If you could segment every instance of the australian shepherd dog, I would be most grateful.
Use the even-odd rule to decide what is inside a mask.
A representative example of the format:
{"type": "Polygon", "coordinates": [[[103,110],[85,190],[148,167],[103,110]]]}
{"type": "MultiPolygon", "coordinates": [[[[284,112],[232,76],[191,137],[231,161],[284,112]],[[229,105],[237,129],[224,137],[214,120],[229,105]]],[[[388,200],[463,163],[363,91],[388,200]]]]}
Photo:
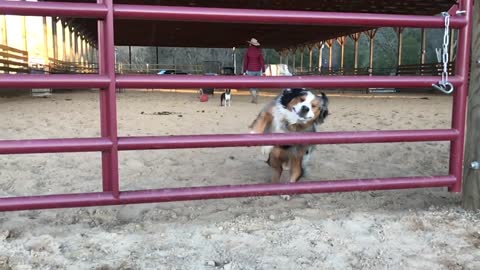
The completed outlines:
{"type": "MultiPolygon", "coordinates": [[[[251,133],[284,133],[307,132],[316,132],[317,128],[316,126],[322,124],[328,115],[328,97],[323,93],[316,95],[312,91],[305,89],[286,89],[272,101],[265,106],[251,125],[251,133]]],[[[275,146],[266,146],[262,147],[262,152],[268,155],[267,164],[273,169],[272,182],[279,182],[284,168],[290,166],[290,173],[289,182],[297,182],[305,173],[305,167],[314,148],[314,145],[279,145],[275,146]]]]}

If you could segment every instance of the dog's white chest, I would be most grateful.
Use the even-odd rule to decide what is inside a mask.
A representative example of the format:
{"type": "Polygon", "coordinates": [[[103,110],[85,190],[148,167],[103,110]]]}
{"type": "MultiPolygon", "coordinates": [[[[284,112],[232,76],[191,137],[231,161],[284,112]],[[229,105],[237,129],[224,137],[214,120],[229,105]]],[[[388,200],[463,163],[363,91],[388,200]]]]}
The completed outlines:
{"type": "Polygon", "coordinates": [[[228,93],[227,91],[221,95],[221,101],[220,105],[223,106],[231,106],[231,93],[228,93]]]}

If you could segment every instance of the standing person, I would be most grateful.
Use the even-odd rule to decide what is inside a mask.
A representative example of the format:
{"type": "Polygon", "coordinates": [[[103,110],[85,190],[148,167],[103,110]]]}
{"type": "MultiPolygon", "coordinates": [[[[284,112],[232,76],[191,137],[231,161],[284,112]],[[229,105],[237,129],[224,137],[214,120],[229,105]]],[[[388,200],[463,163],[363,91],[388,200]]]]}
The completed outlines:
{"type": "MultiPolygon", "coordinates": [[[[243,73],[244,75],[253,76],[260,76],[264,75],[265,69],[264,63],[264,59],[262,51],[260,48],[260,44],[254,37],[250,41],[246,41],[250,44],[244,56],[243,73]]],[[[252,103],[257,103],[258,99],[258,88],[250,88],[250,92],[252,96],[252,103]]]]}

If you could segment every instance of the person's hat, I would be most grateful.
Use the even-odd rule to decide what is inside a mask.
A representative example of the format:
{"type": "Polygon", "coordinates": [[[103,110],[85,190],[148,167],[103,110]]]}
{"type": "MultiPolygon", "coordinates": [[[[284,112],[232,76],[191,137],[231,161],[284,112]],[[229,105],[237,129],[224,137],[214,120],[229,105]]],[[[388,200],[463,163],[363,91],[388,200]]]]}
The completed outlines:
{"type": "Polygon", "coordinates": [[[256,40],[258,39],[253,38],[252,37],[250,41],[246,41],[250,44],[256,46],[260,46],[260,43],[256,40]]]}

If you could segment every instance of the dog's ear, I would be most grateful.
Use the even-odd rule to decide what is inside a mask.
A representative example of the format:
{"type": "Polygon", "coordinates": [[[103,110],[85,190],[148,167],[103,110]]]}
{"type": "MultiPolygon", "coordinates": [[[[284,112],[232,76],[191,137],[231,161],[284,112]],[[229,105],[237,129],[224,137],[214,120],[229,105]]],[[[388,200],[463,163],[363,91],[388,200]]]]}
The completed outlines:
{"type": "Polygon", "coordinates": [[[294,88],[292,89],[285,89],[282,94],[280,101],[280,102],[283,107],[287,107],[288,104],[295,98],[306,94],[306,92],[304,89],[294,88]]]}
{"type": "Polygon", "coordinates": [[[328,107],[329,102],[328,98],[325,93],[321,92],[321,96],[317,96],[320,102],[320,112],[319,116],[316,121],[318,124],[322,124],[326,118],[329,114],[328,107]]]}
{"type": "Polygon", "coordinates": [[[291,90],[291,88],[287,88],[285,89],[284,89],[281,95],[284,96],[292,94],[291,93],[292,88],[291,90]]]}

